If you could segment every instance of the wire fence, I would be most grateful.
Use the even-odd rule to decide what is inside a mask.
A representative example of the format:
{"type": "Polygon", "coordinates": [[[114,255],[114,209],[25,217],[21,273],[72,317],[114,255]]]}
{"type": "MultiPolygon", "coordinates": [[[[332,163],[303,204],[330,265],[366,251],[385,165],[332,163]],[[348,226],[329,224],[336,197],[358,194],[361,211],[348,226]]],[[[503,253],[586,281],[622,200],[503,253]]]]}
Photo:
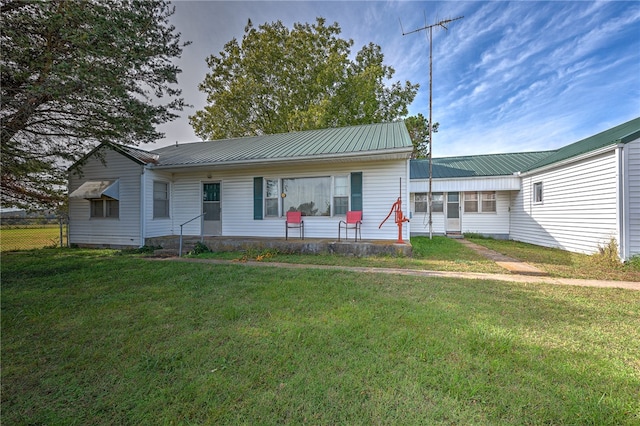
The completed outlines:
{"type": "Polygon", "coordinates": [[[11,216],[3,215],[0,220],[0,252],[37,249],[48,247],[68,247],[68,221],[66,215],[44,214],[23,214],[11,216]]]}

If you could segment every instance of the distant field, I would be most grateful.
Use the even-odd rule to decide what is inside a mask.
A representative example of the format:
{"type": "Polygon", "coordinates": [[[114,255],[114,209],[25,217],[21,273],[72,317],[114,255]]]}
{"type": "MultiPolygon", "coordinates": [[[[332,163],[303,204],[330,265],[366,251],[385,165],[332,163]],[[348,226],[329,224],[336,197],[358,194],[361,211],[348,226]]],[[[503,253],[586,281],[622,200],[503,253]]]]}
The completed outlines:
{"type": "Polygon", "coordinates": [[[4,228],[0,229],[0,251],[10,251],[34,249],[52,246],[60,244],[60,228],[58,224],[52,225],[43,225],[15,228],[4,228]]]}

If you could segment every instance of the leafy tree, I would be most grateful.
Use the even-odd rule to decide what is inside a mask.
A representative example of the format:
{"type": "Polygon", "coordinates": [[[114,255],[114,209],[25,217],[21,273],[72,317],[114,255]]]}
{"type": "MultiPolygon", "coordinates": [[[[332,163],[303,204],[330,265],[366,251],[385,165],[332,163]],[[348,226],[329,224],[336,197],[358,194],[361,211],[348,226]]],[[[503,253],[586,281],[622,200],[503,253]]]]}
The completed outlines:
{"type": "Polygon", "coordinates": [[[216,139],[390,121],[395,120],[407,114],[407,107],[414,99],[419,85],[408,82],[386,85],[396,71],[384,63],[380,47],[372,43],[363,47],[352,61],[349,57],[353,41],[339,38],[341,30],[338,24],[326,25],[324,18],[317,18],[315,25],[296,23],[291,31],[279,21],[254,28],[249,20],[241,42],[235,39],[228,42],[218,56],[212,55],[207,60],[210,71],[198,88],[207,94],[209,104],[189,118],[197,135],[205,139],[216,139]]]}
{"type": "MultiPolygon", "coordinates": [[[[418,158],[427,158],[429,151],[429,145],[431,138],[428,120],[420,113],[415,116],[410,116],[405,119],[405,124],[409,133],[414,146],[411,158],[415,159],[418,158]]],[[[434,123],[432,130],[434,134],[438,131],[439,123],[434,123]]]]}
{"type": "Polygon", "coordinates": [[[173,119],[185,105],[175,84],[180,71],[171,60],[180,56],[186,43],[179,43],[180,35],[168,21],[174,10],[164,0],[53,0],[45,1],[1,0],[0,5],[2,18],[1,33],[1,162],[2,204],[24,207],[39,205],[57,205],[63,197],[63,189],[66,182],[66,167],[99,143],[112,142],[135,144],[154,141],[163,135],[155,130],[157,125],[173,119]]]}

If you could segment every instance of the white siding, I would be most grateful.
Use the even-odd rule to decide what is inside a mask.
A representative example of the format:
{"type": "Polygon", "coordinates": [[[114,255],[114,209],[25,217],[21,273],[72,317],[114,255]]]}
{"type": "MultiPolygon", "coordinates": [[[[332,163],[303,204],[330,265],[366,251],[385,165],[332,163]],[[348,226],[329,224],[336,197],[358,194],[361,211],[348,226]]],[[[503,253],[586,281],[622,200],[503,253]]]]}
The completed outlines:
{"type": "Polygon", "coordinates": [[[497,235],[508,236],[510,232],[510,220],[509,216],[510,198],[510,192],[504,191],[500,191],[496,193],[496,213],[474,213],[464,212],[464,208],[462,203],[461,216],[461,225],[463,233],[476,233],[488,235],[497,235]]]}
{"type": "MultiPolygon", "coordinates": [[[[250,168],[174,173],[171,179],[172,192],[171,207],[172,216],[170,221],[154,224],[149,218],[151,213],[147,213],[146,236],[171,235],[180,234],[179,225],[200,214],[202,207],[202,182],[221,181],[222,236],[261,237],[283,237],[285,233],[285,218],[265,218],[261,220],[253,220],[253,191],[254,177],[272,178],[276,179],[290,178],[347,175],[352,172],[363,172],[363,214],[362,235],[363,239],[397,239],[397,228],[392,215],[382,228],[378,229],[380,222],[385,218],[398,196],[400,178],[402,178],[403,196],[407,190],[408,161],[404,160],[361,162],[361,163],[326,162],[315,164],[271,167],[267,166],[254,166],[250,168]]],[[[306,238],[338,238],[338,223],[345,217],[304,217],[306,238]]],[[[196,220],[184,226],[184,235],[200,235],[201,221],[196,220]]],[[[403,238],[408,238],[409,232],[407,225],[403,229],[403,238]]],[[[403,211],[408,212],[406,197],[403,197],[403,211]]],[[[152,172],[145,179],[152,185],[152,172]]],[[[152,205],[147,205],[147,211],[151,209],[152,205]]]]}
{"type": "Polygon", "coordinates": [[[119,180],[119,219],[99,218],[90,218],[90,201],[82,199],[69,198],[69,212],[70,216],[69,231],[69,240],[70,244],[110,246],[141,246],[140,213],[140,186],[142,166],[122,155],[109,149],[104,149],[106,164],[102,164],[100,160],[92,158],[82,168],[82,175],[70,173],[69,180],[69,194],[86,181],[95,180],[119,180]]]}
{"type": "Polygon", "coordinates": [[[628,143],[624,146],[625,154],[625,164],[626,180],[625,184],[626,198],[626,228],[627,244],[626,257],[630,257],[640,254],[640,140],[628,143]]]}
{"type": "Polygon", "coordinates": [[[175,187],[171,173],[146,169],[144,174],[143,185],[143,193],[141,198],[144,206],[144,233],[145,237],[153,237],[174,234],[175,224],[174,202],[175,192],[175,187]],[[170,217],[166,218],[154,219],[153,214],[153,185],[155,181],[166,182],[170,184],[170,217]]]}
{"type": "Polygon", "coordinates": [[[521,189],[514,198],[511,217],[511,238],[516,240],[544,246],[556,247],[575,252],[590,253],[596,252],[599,245],[603,245],[617,235],[616,207],[618,184],[616,157],[613,150],[575,163],[523,176],[521,189]],[[543,202],[538,204],[533,201],[533,184],[541,181],[543,185],[543,202]]]}
{"type": "MultiPolygon", "coordinates": [[[[510,212],[511,193],[508,191],[496,191],[496,213],[465,213],[463,206],[463,196],[461,191],[460,203],[461,207],[460,213],[462,233],[476,233],[505,238],[509,236],[510,230],[510,212]]],[[[428,219],[428,213],[415,213],[415,205],[414,192],[411,195],[411,209],[413,221],[411,230],[414,235],[421,235],[429,232],[428,219]]],[[[440,212],[432,213],[433,231],[436,234],[443,234],[446,232],[445,227],[445,213],[440,212]]]]}
{"type": "MultiPolygon", "coordinates": [[[[432,179],[432,192],[456,192],[497,191],[519,190],[521,187],[521,181],[519,176],[496,176],[494,177],[474,177],[466,178],[432,179]]],[[[428,179],[413,179],[410,186],[412,193],[421,193],[428,192],[428,179]]]]}

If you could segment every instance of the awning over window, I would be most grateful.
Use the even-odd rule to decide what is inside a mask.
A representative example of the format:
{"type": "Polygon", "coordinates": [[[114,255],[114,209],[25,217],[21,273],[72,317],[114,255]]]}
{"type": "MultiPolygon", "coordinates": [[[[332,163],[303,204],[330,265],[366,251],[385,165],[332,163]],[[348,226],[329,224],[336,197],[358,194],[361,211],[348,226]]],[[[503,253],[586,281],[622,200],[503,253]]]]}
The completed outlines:
{"type": "Polygon", "coordinates": [[[116,200],[119,200],[119,180],[109,180],[107,181],[89,181],[85,182],[77,189],[69,195],[70,198],[95,199],[106,197],[116,200]]]}

